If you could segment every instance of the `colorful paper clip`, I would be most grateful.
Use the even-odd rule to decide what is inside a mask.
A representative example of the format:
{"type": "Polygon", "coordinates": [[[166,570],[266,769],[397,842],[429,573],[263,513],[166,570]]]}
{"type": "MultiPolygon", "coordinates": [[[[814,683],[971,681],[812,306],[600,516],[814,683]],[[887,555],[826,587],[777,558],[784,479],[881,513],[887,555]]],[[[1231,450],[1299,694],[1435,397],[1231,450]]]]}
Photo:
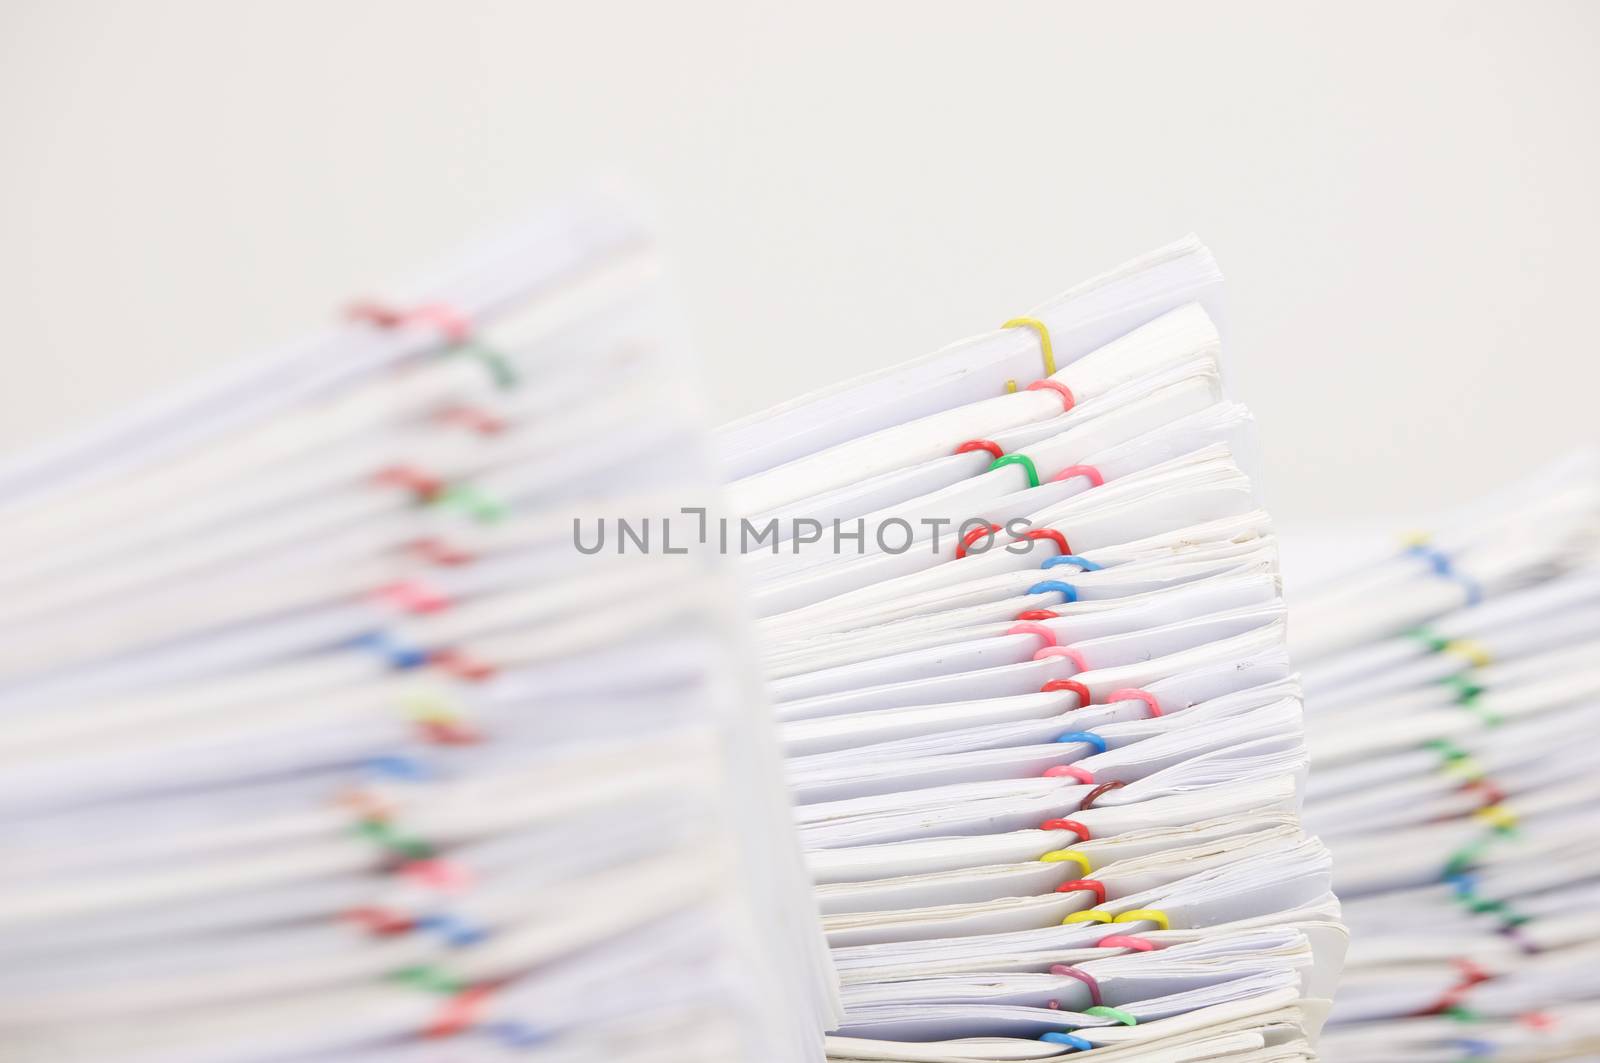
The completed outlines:
{"type": "Polygon", "coordinates": [[[1091,692],[1086,685],[1078,681],[1070,679],[1054,679],[1045,683],[1041,688],[1040,693],[1067,691],[1075,693],[1078,698],[1078,708],[1082,708],[1090,704],[1092,700],[1091,692]]]}
{"type": "Polygon", "coordinates": [[[383,657],[394,669],[403,670],[421,667],[428,662],[429,651],[402,643],[385,631],[375,631],[353,640],[352,645],[374,652],[383,657]]]}
{"type": "Polygon", "coordinates": [[[1134,700],[1142,701],[1148,708],[1150,717],[1159,717],[1164,714],[1157,698],[1152,694],[1141,688],[1124,688],[1110,692],[1105,699],[1107,704],[1123,701],[1134,700]]]}
{"type": "Polygon", "coordinates": [[[508,427],[506,421],[497,415],[477,406],[459,404],[446,407],[435,414],[434,419],[440,423],[460,426],[481,435],[497,435],[503,433],[508,427]]]}
{"type": "Polygon", "coordinates": [[[1071,913],[1062,920],[1063,925],[1083,923],[1110,924],[1114,918],[1108,913],[1094,909],[1090,909],[1071,913]]]}
{"type": "Polygon", "coordinates": [[[480,523],[495,523],[505,518],[510,511],[506,503],[485,493],[482,489],[466,484],[458,484],[449,487],[433,499],[431,504],[442,509],[451,509],[461,513],[480,523]]]}
{"type": "Polygon", "coordinates": [[[1019,452],[1005,455],[996,458],[991,463],[986,471],[992,471],[1010,465],[1017,465],[1023,469],[1027,477],[1029,488],[1037,487],[1041,484],[1038,473],[1032,458],[1019,452]]]}
{"type": "Polygon", "coordinates": [[[1061,398],[1064,413],[1069,412],[1075,407],[1075,397],[1072,391],[1065,385],[1057,381],[1048,379],[1039,379],[1029,384],[1025,390],[1029,391],[1048,390],[1056,392],[1061,398]]]}
{"type": "Polygon", "coordinates": [[[1084,891],[1095,893],[1097,904],[1104,904],[1106,900],[1106,887],[1096,879],[1077,879],[1064,882],[1057,886],[1055,892],[1062,893],[1084,891]]]}
{"type": "Polygon", "coordinates": [[[1064,553],[1054,557],[1050,558],[1041,563],[1041,568],[1046,569],[1061,565],[1071,564],[1083,571],[1102,571],[1104,566],[1088,560],[1078,555],[1064,553]]]}
{"type": "Polygon", "coordinates": [[[971,549],[980,539],[998,534],[1002,529],[999,524],[991,523],[984,526],[972,528],[961,537],[956,550],[956,558],[960,559],[966,557],[971,549]]]}
{"type": "Polygon", "coordinates": [[[1035,541],[1048,539],[1057,545],[1059,555],[1069,555],[1073,553],[1064,534],[1058,530],[1052,529],[1031,529],[1015,537],[1018,541],[1027,540],[1035,541]]]}
{"type": "Polygon", "coordinates": [[[1466,606],[1475,606],[1482,601],[1482,588],[1477,582],[1459,571],[1450,556],[1430,544],[1425,536],[1414,536],[1406,547],[1406,553],[1426,561],[1437,576],[1460,584],[1466,592],[1466,606]]]}
{"type": "Polygon", "coordinates": [[[1087,478],[1090,482],[1091,487],[1103,486],[1105,481],[1103,475],[1096,466],[1078,464],[1065,467],[1052,478],[1052,482],[1060,482],[1079,477],[1087,478]]]}
{"type": "Polygon", "coordinates": [[[358,302],[347,308],[347,316],[354,320],[363,321],[381,328],[390,329],[419,326],[438,333],[455,349],[478,359],[489,372],[499,388],[511,388],[518,382],[516,372],[502,356],[476,341],[474,324],[465,314],[443,303],[429,303],[402,310],[369,300],[358,302]]]}
{"type": "Polygon", "coordinates": [[[461,988],[446,1003],[433,1022],[423,1032],[423,1036],[432,1039],[455,1036],[478,1024],[495,986],[488,984],[479,984],[461,988]]]}
{"type": "MultiPolygon", "coordinates": [[[[1002,325],[1002,329],[1023,328],[1031,329],[1037,335],[1041,348],[1042,360],[1046,376],[1053,376],[1057,371],[1053,351],[1053,346],[1048,328],[1040,319],[1028,317],[1017,317],[1008,320],[1002,325]]],[[[1012,379],[1007,381],[1007,393],[1015,393],[1017,389],[1016,381],[1012,379]]]]}
{"type": "Polygon", "coordinates": [[[1070,965],[1057,964],[1050,967],[1049,974],[1059,977],[1070,977],[1082,983],[1088,988],[1091,1003],[1096,1006],[1100,1006],[1103,1002],[1098,981],[1090,974],[1070,965]]]}
{"type": "Polygon", "coordinates": [[[381,486],[398,487],[410,492],[418,502],[427,503],[436,500],[446,487],[442,479],[409,465],[398,465],[385,468],[374,474],[373,482],[381,486]]]}
{"type": "Polygon", "coordinates": [[[1034,584],[1027,589],[1026,593],[1029,595],[1049,593],[1061,593],[1065,603],[1074,603],[1078,601],[1078,591],[1072,584],[1057,580],[1044,580],[1034,584]]]}
{"type": "Polygon", "coordinates": [[[1081,812],[1091,809],[1096,801],[1107,792],[1124,787],[1127,783],[1120,781],[1114,781],[1099,784],[1082,799],[1077,810],[1081,812]]]}
{"type": "Polygon", "coordinates": [[[1076,1050],[1085,1051],[1095,1048],[1093,1043],[1072,1033],[1064,1032],[1048,1032],[1040,1035],[1039,1040],[1049,1043],[1066,1045],[1076,1050]]]}
{"type": "Polygon", "coordinates": [[[955,448],[953,454],[960,454],[981,451],[987,451],[995,460],[1004,457],[1004,450],[996,443],[989,440],[976,439],[966,441],[955,448]]]}
{"type": "Polygon", "coordinates": [[[406,579],[379,589],[374,596],[379,600],[409,614],[424,615],[444,611],[450,607],[452,601],[445,592],[419,579],[406,579]]]}
{"type": "Polygon", "coordinates": [[[1106,740],[1102,737],[1089,731],[1076,731],[1061,734],[1054,740],[1058,743],[1084,743],[1093,746],[1097,753],[1105,753],[1109,749],[1106,740]]]}
{"type": "MultiPolygon", "coordinates": [[[[1070,831],[1078,837],[1079,843],[1091,840],[1092,836],[1088,827],[1077,820],[1054,818],[1045,820],[1040,824],[1039,829],[1044,831],[1065,830],[1070,831]]],[[[1087,860],[1084,865],[1087,869],[1087,860]]]]}
{"type": "Polygon", "coordinates": [[[418,918],[413,925],[415,929],[433,932],[439,935],[450,947],[457,948],[468,947],[485,941],[489,936],[487,930],[448,913],[435,913],[418,918]]]}
{"type": "Polygon", "coordinates": [[[1089,858],[1076,850],[1066,849],[1048,851],[1038,858],[1040,862],[1052,863],[1057,862],[1075,862],[1082,868],[1081,875],[1086,876],[1093,874],[1089,858]]]}

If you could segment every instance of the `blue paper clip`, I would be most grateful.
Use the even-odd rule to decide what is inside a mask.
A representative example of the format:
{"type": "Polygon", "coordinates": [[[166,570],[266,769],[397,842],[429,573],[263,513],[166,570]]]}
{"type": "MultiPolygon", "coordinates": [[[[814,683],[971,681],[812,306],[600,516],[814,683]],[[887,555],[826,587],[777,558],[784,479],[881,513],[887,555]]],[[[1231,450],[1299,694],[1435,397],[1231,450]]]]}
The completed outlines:
{"type": "Polygon", "coordinates": [[[419,758],[402,754],[389,754],[369,758],[363,763],[366,770],[375,775],[412,782],[427,780],[432,774],[426,764],[419,758]]]}
{"type": "Polygon", "coordinates": [[[489,935],[483,928],[474,926],[455,916],[448,913],[434,913],[418,919],[415,924],[417,928],[436,931],[453,947],[464,947],[479,943],[486,939],[489,935]]]}
{"type": "Polygon", "coordinates": [[[1026,593],[1030,595],[1052,592],[1060,592],[1064,597],[1064,601],[1069,603],[1078,601],[1078,592],[1073,585],[1057,580],[1044,580],[1029,587],[1026,593]]]}
{"type": "Polygon", "coordinates": [[[428,663],[428,652],[422,649],[401,644],[383,631],[376,631],[355,639],[352,645],[373,651],[386,658],[393,667],[403,670],[420,667],[428,663]]]}
{"type": "Polygon", "coordinates": [[[1080,742],[1092,745],[1099,754],[1107,751],[1108,745],[1104,738],[1088,731],[1063,733],[1054,740],[1059,743],[1071,743],[1080,742]]]}
{"type": "Polygon", "coordinates": [[[1094,1047],[1093,1043],[1072,1033],[1060,1032],[1049,1032],[1040,1036],[1039,1040],[1050,1043],[1067,1045],[1077,1050],[1089,1050],[1094,1047]]]}
{"type": "Polygon", "coordinates": [[[1448,555],[1427,543],[1414,543],[1406,548],[1406,553],[1427,561],[1435,574],[1441,578],[1454,581],[1460,584],[1467,592],[1467,606],[1475,606],[1482,601],[1482,588],[1476,581],[1459,572],[1448,555]]]}
{"type": "Polygon", "coordinates": [[[1046,569],[1065,564],[1071,564],[1077,567],[1082,571],[1097,571],[1102,570],[1103,566],[1074,554],[1059,554],[1044,561],[1040,567],[1046,569]]]}
{"type": "Polygon", "coordinates": [[[489,1024],[483,1027],[484,1031],[510,1047],[520,1048],[536,1046],[550,1040],[549,1034],[536,1028],[520,1022],[512,1021],[502,1021],[489,1024]]]}

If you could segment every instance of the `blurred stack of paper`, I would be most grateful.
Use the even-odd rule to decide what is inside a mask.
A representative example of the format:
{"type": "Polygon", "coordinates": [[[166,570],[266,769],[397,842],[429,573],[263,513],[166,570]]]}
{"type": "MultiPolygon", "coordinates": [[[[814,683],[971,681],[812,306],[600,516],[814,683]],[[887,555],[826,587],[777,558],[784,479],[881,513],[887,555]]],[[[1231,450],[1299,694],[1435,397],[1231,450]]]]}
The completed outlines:
{"type": "Polygon", "coordinates": [[[1305,818],[1335,852],[1336,883],[1353,936],[1350,961],[1323,1043],[1329,1058],[1367,1061],[1568,1059],[1600,1051],[1600,841],[1592,819],[1600,791],[1600,560],[1600,464],[1585,454],[1440,523],[1438,531],[1382,556],[1347,558],[1340,574],[1294,598],[1291,645],[1305,672],[1313,769],[1305,818]]]}
{"type": "Polygon", "coordinates": [[[834,988],[780,779],[780,761],[741,614],[714,551],[590,554],[575,548],[575,517],[648,516],[664,503],[713,505],[716,491],[646,236],[608,203],[581,206],[483,247],[393,304],[356,306],[349,321],[302,345],[0,469],[0,956],[0,1060],[175,1063],[284,1060],[804,1060],[822,1057],[822,1029],[836,1022],[834,988]]]}
{"type": "Polygon", "coordinates": [[[801,832],[842,984],[845,1015],[828,1047],[834,1059],[974,1060],[1042,1058],[1091,1049],[1108,1060],[1306,1060],[1332,991],[1345,944],[1326,849],[1301,829],[1297,801],[1306,766],[1299,686],[1290,668],[1274,541],[1250,474],[1251,418],[1222,389],[1215,312],[1221,282],[1210,254],[1192,237],[1080,287],[1000,330],[782,406],[723,429],[719,441],[751,585],[801,832]]]}

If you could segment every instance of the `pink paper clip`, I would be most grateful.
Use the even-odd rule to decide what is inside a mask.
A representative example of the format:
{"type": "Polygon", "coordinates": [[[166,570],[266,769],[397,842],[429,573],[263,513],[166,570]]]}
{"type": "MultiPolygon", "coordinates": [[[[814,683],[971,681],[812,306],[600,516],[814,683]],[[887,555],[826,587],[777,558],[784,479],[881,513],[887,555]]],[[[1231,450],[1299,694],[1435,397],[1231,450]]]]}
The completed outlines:
{"type": "Polygon", "coordinates": [[[471,874],[461,865],[445,859],[434,857],[405,862],[399,869],[400,874],[428,888],[442,893],[455,894],[460,893],[471,887],[471,874]]]}
{"type": "Polygon", "coordinates": [[[1105,699],[1107,703],[1131,700],[1143,701],[1147,707],[1151,717],[1161,717],[1163,713],[1158,699],[1147,691],[1139,688],[1124,688],[1110,692],[1105,699]]]}
{"type": "Polygon", "coordinates": [[[1073,465],[1065,468],[1052,478],[1052,482],[1059,482],[1081,476],[1090,480],[1091,486],[1096,487],[1103,485],[1105,481],[1103,476],[1095,466],[1087,465],[1073,465]]]}
{"type": "Polygon", "coordinates": [[[378,598],[408,613],[419,614],[437,613],[450,607],[450,600],[445,593],[418,580],[404,580],[379,590],[378,598]]]}
{"type": "Polygon", "coordinates": [[[350,318],[369,323],[381,328],[389,329],[423,325],[431,328],[453,343],[466,342],[474,331],[470,320],[450,306],[440,303],[423,304],[404,310],[369,300],[363,300],[351,305],[346,312],[350,318]]]}
{"type": "Polygon", "coordinates": [[[1064,413],[1070,411],[1074,408],[1076,401],[1072,392],[1065,384],[1049,379],[1035,380],[1026,387],[1027,391],[1048,390],[1054,391],[1061,397],[1064,413]]]}

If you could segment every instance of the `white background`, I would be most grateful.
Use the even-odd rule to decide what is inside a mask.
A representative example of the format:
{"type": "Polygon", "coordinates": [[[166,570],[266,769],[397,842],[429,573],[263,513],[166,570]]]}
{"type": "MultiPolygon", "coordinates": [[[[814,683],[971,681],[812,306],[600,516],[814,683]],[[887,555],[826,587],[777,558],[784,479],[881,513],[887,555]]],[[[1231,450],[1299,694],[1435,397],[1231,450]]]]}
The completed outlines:
{"type": "Polygon", "coordinates": [[[0,448],[5,453],[225,360],[285,339],[500,220],[516,218],[598,172],[625,175],[652,198],[706,362],[717,413],[726,417],[993,326],[1070,284],[1192,229],[1213,246],[1229,279],[1233,378],[1263,426],[1271,504],[1291,525],[1419,511],[1454,501],[1597,435],[1596,283],[1600,3],[1282,3],[721,3],[91,2],[0,1],[0,302],[5,332],[0,448]]]}

